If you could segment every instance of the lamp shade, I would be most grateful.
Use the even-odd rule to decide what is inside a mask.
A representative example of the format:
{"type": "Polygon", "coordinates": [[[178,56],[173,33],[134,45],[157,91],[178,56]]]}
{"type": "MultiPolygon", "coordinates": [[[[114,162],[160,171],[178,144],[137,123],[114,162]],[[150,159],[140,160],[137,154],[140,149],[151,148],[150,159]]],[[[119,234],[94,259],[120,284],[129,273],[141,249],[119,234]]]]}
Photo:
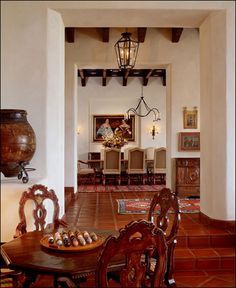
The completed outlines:
{"type": "Polygon", "coordinates": [[[115,47],[116,54],[119,68],[122,69],[129,69],[133,68],[135,64],[138,51],[139,43],[140,42],[135,41],[130,38],[131,34],[131,33],[126,32],[121,34],[122,36],[116,43],[114,47],[115,47]]]}

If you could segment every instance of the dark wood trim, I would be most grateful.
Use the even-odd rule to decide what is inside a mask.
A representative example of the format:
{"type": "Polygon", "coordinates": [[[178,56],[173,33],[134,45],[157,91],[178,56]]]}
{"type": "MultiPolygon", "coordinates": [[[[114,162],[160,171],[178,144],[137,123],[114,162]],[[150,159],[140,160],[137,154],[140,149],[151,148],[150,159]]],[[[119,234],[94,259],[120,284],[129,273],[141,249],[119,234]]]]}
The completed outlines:
{"type": "Polygon", "coordinates": [[[147,28],[138,28],[137,32],[138,36],[138,42],[140,43],[144,43],[145,39],[146,33],[147,28]]]}
{"type": "Polygon", "coordinates": [[[81,84],[84,88],[86,85],[86,79],[83,69],[79,69],[79,73],[81,80],[81,84]]]}
{"type": "Polygon", "coordinates": [[[102,42],[104,42],[108,43],[109,41],[109,28],[101,28],[102,30],[102,42]]]}
{"type": "Polygon", "coordinates": [[[183,28],[172,28],[172,42],[175,43],[179,42],[179,40],[183,30],[183,28]]]}
{"type": "Polygon", "coordinates": [[[106,78],[107,70],[105,69],[103,70],[102,81],[102,86],[106,86],[106,78]]]}
{"type": "Polygon", "coordinates": [[[123,82],[123,86],[127,86],[127,82],[130,70],[131,69],[128,69],[124,70],[123,82]]]}
{"type": "Polygon", "coordinates": [[[70,27],[66,27],[65,30],[65,38],[66,42],[70,43],[74,43],[75,41],[75,28],[70,27]]]}
{"type": "Polygon", "coordinates": [[[148,82],[149,79],[153,71],[153,69],[150,69],[146,76],[143,77],[143,86],[147,86],[148,82]]]}

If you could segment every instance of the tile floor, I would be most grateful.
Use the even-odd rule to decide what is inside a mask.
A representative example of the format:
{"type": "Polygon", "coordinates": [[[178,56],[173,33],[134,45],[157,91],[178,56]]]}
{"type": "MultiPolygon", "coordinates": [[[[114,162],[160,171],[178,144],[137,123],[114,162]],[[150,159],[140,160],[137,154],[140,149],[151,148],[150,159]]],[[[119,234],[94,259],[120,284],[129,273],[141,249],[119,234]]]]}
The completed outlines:
{"type": "MultiPolygon", "coordinates": [[[[224,287],[235,287],[235,234],[228,230],[220,227],[212,227],[208,225],[203,225],[200,220],[199,213],[194,214],[181,214],[181,220],[178,235],[178,242],[175,251],[175,260],[174,264],[175,270],[175,279],[178,287],[213,287],[217,288],[224,287]]],[[[147,192],[135,191],[133,192],[80,192],[76,194],[76,199],[71,202],[66,212],[66,221],[72,226],[101,229],[117,230],[129,222],[135,220],[142,218],[146,219],[147,215],[119,215],[117,212],[117,204],[116,199],[143,198],[152,198],[155,192],[147,192]]],[[[84,287],[93,287],[93,281],[86,283],[84,287]]]]}

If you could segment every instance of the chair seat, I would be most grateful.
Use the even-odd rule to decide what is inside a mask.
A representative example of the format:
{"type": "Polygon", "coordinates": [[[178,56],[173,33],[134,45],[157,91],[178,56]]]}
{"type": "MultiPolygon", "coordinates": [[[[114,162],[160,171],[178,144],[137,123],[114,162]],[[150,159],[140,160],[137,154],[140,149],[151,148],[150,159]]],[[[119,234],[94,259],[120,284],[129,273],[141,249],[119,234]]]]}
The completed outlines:
{"type": "Polygon", "coordinates": [[[127,168],[126,173],[129,174],[145,174],[146,173],[144,169],[134,169],[131,171],[130,172],[127,168]]]}
{"type": "Polygon", "coordinates": [[[79,173],[79,174],[83,175],[84,173],[84,175],[89,174],[94,174],[94,169],[90,168],[84,168],[80,170],[79,173]]]}
{"type": "Polygon", "coordinates": [[[155,169],[154,170],[154,174],[156,174],[161,173],[166,174],[166,168],[157,168],[155,169]]]}
{"type": "Polygon", "coordinates": [[[108,170],[104,171],[105,170],[101,171],[104,173],[102,174],[107,174],[108,175],[109,174],[114,175],[118,175],[122,172],[118,171],[116,170],[118,169],[112,169],[108,170]]]}

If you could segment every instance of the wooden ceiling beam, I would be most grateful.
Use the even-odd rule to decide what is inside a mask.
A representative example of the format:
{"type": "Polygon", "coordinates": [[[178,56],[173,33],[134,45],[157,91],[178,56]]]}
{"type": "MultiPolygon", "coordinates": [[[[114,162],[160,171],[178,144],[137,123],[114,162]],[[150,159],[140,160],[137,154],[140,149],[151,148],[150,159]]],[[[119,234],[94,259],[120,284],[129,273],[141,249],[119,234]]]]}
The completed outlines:
{"type": "Polygon", "coordinates": [[[162,74],[162,82],[163,86],[166,86],[166,70],[164,70],[162,74]]]}
{"type": "Polygon", "coordinates": [[[85,77],[83,69],[79,69],[79,73],[81,78],[81,83],[82,87],[85,87],[86,85],[86,77],[85,77]]]}
{"type": "Polygon", "coordinates": [[[102,42],[109,42],[109,28],[102,28],[102,42]]]}
{"type": "Polygon", "coordinates": [[[146,33],[147,28],[138,28],[137,32],[138,36],[138,42],[140,43],[144,43],[145,39],[146,33]]]}
{"type": "Polygon", "coordinates": [[[180,41],[179,40],[181,36],[183,29],[184,28],[172,28],[172,43],[176,43],[180,41]]]}
{"type": "Polygon", "coordinates": [[[66,42],[70,43],[74,43],[75,41],[75,28],[70,27],[66,27],[65,30],[65,38],[66,42]]]}
{"type": "Polygon", "coordinates": [[[128,69],[124,70],[123,82],[123,86],[127,86],[127,82],[130,70],[131,69],[128,69]]]}
{"type": "Polygon", "coordinates": [[[153,69],[151,69],[147,74],[147,75],[143,77],[143,86],[147,86],[148,82],[149,79],[153,71],[153,69]]]}
{"type": "Polygon", "coordinates": [[[106,69],[103,69],[102,82],[102,86],[106,86],[106,81],[107,77],[106,79],[107,71],[106,69]]]}

